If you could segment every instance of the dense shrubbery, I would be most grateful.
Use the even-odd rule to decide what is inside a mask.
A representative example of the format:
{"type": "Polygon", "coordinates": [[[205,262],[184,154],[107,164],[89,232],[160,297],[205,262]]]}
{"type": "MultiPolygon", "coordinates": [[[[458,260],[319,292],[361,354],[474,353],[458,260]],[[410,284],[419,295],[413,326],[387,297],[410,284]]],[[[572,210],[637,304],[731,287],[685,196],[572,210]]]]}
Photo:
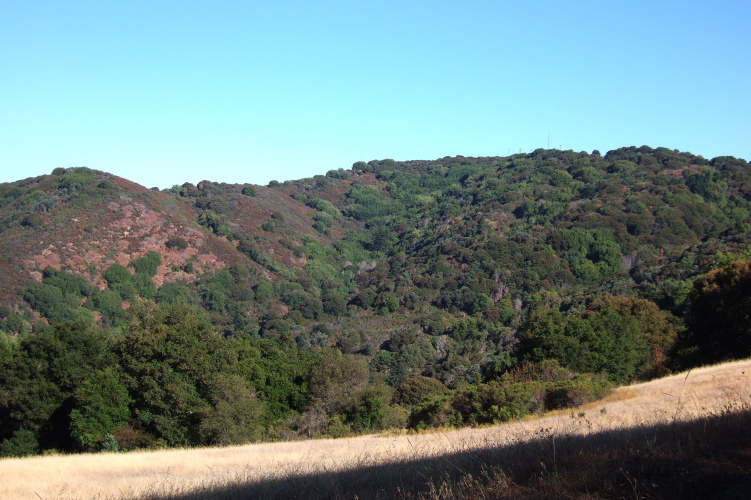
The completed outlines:
{"type": "Polygon", "coordinates": [[[578,406],[601,398],[608,394],[612,386],[603,377],[589,374],[585,375],[576,375],[572,372],[562,368],[554,361],[548,361],[541,364],[523,364],[497,380],[472,386],[449,394],[434,391],[429,393],[413,406],[409,419],[409,426],[413,428],[422,428],[447,425],[453,426],[498,423],[520,418],[532,414],[552,410],[578,406]]]}

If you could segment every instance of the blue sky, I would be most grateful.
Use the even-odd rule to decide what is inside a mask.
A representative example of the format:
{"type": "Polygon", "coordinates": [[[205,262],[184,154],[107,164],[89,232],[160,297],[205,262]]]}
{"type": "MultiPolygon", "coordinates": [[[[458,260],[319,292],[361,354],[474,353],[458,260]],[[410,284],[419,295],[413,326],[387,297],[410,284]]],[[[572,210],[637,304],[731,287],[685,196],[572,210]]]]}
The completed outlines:
{"type": "Polygon", "coordinates": [[[123,176],[150,188],[202,181],[262,184],[311,176],[372,159],[434,159],[449,155],[489,156],[549,147],[602,152],[624,146],[664,146],[711,158],[722,154],[751,159],[751,72],[751,3],[736,1],[471,1],[273,1],[25,1],[0,4],[0,183],[46,173],[57,167],[86,166],[123,176]]]}

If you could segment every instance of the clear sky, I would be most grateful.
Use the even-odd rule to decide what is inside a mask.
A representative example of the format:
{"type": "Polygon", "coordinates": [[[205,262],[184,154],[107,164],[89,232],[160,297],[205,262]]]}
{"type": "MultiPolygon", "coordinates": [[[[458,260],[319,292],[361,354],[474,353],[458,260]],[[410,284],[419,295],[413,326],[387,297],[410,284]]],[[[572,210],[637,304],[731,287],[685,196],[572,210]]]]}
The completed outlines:
{"type": "Polygon", "coordinates": [[[51,172],[56,167],[86,166],[123,176],[150,188],[203,181],[262,184],[311,176],[372,159],[434,159],[449,155],[490,156],[550,147],[601,152],[625,146],[665,146],[710,158],[726,154],[751,160],[751,2],[735,0],[587,1],[327,1],[126,1],[0,1],[0,183],[51,172]]]}

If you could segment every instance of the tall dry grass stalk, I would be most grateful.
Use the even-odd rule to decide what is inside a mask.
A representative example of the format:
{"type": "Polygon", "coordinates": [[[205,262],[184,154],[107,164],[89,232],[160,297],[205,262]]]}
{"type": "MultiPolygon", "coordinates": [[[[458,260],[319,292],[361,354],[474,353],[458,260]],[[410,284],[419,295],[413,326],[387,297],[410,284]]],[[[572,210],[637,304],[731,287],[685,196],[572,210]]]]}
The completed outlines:
{"type": "Polygon", "coordinates": [[[434,498],[502,498],[547,496],[553,498],[584,497],[587,491],[620,491],[624,486],[639,499],[651,491],[630,468],[603,483],[604,472],[588,464],[609,463],[646,453],[677,454],[657,446],[665,442],[685,450],[692,447],[675,436],[686,434],[692,425],[704,425],[704,440],[708,439],[707,426],[717,426],[718,418],[746,418],[751,414],[745,406],[751,395],[751,360],[703,368],[647,383],[620,388],[605,400],[579,408],[500,426],[402,435],[366,436],[348,439],[258,444],[234,447],[64,456],[50,456],[0,460],[0,498],[101,498],[355,498],[429,497],[434,498]],[[584,489],[572,497],[566,491],[584,489]]]}

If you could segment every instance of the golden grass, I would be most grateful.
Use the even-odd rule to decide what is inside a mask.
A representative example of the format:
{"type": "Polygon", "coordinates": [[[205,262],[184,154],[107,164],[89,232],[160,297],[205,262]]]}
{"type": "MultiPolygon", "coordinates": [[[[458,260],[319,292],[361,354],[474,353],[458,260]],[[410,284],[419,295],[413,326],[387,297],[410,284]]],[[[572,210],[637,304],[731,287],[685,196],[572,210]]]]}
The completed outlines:
{"type": "MultiPolygon", "coordinates": [[[[102,498],[307,498],[382,498],[423,496],[434,498],[458,498],[483,492],[478,498],[534,497],[541,494],[540,483],[554,489],[563,485],[556,469],[566,467],[556,462],[556,451],[561,458],[567,445],[582,463],[608,461],[608,451],[595,451],[591,436],[603,443],[636,429],[647,430],[635,442],[642,443],[632,450],[631,440],[625,446],[636,455],[659,440],[651,429],[672,429],[673,434],[682,424],[741,412],[751,397],[751,359],[698,369],[651,382],[620,388],[600,402],[538,418],[500,426],[413,434],[390,433],[345,439],[257,444],[231,447],[123,453],[36,457],[0,460],[0,498],[102,498]],[[528,465],[512,474],[513,463],[528,465]],[[531,480],[539,488],[525,494],[531,480]]],[[[597,484],[598,478],[580,472],[570,473],[589,488],[597,484]]],[[[622,484],[630,485],[637,477],[619,477],[622,484]]]]}

